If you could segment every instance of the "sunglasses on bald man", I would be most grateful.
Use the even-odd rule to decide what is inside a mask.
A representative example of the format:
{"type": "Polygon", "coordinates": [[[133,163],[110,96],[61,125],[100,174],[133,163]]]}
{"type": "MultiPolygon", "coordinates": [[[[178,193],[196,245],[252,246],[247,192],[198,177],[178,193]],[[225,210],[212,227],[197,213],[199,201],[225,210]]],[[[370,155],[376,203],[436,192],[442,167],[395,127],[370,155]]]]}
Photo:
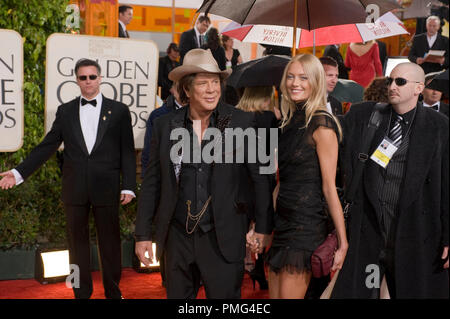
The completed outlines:
{"type": "Polygon", "coordinates": [[[409,82],[418,83],[422,83],[417,81],[412,81],[399,77],[395,78],[387,77],[386,80],[387,85],[390,86],[394,81],[397,86],[403,86],[407,84],[409,82]]]}
{"type": "Polygon", "coordinates": [[[87,76],[85,75],[80,75],[82,76],[78,76],[78,78],[80,81],[84,81],[88,79],[86,78],[89,77],[90,80],[94,80],[97,79],[98,75],[91,75],[87,76]]]}

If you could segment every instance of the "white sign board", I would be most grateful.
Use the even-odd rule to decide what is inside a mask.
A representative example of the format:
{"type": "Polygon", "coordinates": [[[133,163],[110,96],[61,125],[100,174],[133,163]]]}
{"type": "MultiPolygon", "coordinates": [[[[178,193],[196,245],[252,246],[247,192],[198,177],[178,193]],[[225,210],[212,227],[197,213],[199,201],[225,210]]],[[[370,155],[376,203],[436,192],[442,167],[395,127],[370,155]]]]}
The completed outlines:
{"type": "Polygon", "coordinates": [[[23,99],[23,41],[21,35],[15,31],[11,30],[0,29],[0,41],[3,45],[0,46],[0,152],[13,152],[21,148],[23,141],[24,114],[23,99]]]}
{"type": "Polygon", "coordinates": [[[130,108],[135,144],[136,149],[143,148],[146,124],[146,120],[155,106],[156,96],[159,52],[155,42],[147,40],[137,40],[122,38],[105,37],[65,34],[53,34],[47,39],[45,110],[46,120],[46,133],[50,130],[55,117],[58,106],[68,102],[80,95],[80,91],[77,85],[74,70],[76,62],[80,59],[85,58],[96,60],[101,68],[102,83],[99,88],[104,96],[126,104],[130,108]]]}

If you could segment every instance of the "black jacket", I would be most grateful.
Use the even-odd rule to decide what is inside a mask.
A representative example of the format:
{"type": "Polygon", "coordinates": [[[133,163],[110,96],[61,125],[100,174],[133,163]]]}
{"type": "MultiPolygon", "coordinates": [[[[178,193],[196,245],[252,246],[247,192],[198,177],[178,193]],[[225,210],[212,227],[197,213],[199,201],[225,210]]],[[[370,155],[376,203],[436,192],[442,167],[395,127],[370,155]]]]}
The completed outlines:
{"type": "MultiPolygon", "coordinates": [[[[395,242],[395,257],[394,257],[396,297],[401,299],[408,298],[449,298],[448,271],[443,269],[439,261],[444,247],[449,245],[449,128],[448,118],[433,110],[423,107],[419,102],[415,118],[412,123],[404,179],[400,193],[395,242]]],[[[373,264],[378,264],[383,242],[378,214],[380,202],[378,198],[374,174],[380,170],[370,168],[377,163],[368,159],[349,217],[349,249],[342,269],[338,277],[333,293],[333,298],[370,298],[372,289],[366,287],[366,279],[372,271],[366,272],[366,266],[373,264]]],[[[347,186],[350,183],[361,146],[363,133],[366,129],[375,102],[367,102],[354,105],[344,118],[344,143],[343,158],[347,186]]],[[[382,113],[383,118],[371,144],[369,156],[373,153],[384,137],[388,128],[391,108],[389,105],[382,113]]]]}
{"type": "Polygon", "coordinates": [[[432,72],[440,71],[449,67],[449,39],[441,34],[437,34],[437,37],[431,49],[428,43],[426,32],[415,36],[413,42],[408,58],[412,62],[416,63],[417,58],[423,58],[426,53],[430,50],[445,50],[445,61],[442,66],[437,63],[432,63],[426,62],[420,65],[424,70],[425,74],[432,72]]]}
{"type": "Polygon", "coordinates": [[[198,41],[195,30],[193,28],[182,33],[180,39],[179,45],[180,55],[180,64],[184,63],[183,62],[184,57],[187,52],[193,49],[198,48],[200,47],[198,41]]]}
{"type": "Polygon", "coordinates": [[[338,77],[342,79],[348,79],[348,73],[349,69],[345,66],[344,60],[338,49],[337,49],[335,45],[330,45],[325,48],[323,56],[329,56],[333,58],[338,63],[339,75],[338,77]]]}
{"type": "Polygon", "coordinates": [[[41,166],[60,146],[64,142],[64,158],[62,182],[62,201],[68,205],[84,205],[89,201],[94,205],[110,205],[119,202],[121,189],[135,191],[136,185],[136,164],[134,144],[130,112],[126,105],[107,98],[103,96],[102,107],[99,120],[97,139],[90,154],[88,153],[81,128],[79,113],[79,97],[58,107],[55,120],[51,129],[40,144],[34,148],[24,161],[16,167],[21,176],[25,179],[41,166]]]}
{"type": "MultiPolygon", "coordinates": [[[[139,200],[135,232],[136,241],[151,240],[156,242],[158,258],[163,254],[169,227],[172,221],[176,206],[178,189],[174,168],[170,155],[171,149],[178,141],[170,141],[170,135],[173,130],[185,127],[185,120],[188,107],[184,107],[160,117],[155,120],[152,134],[150,154],[150,162],[143,181],[139,200]]],[[[273,205],[269,179],[267,175],[259,175],[259,164],[233,164],[224,162],[213,165],[211,179],[211,203],[217,240],[220,251],[228,262],[242,261],[245,255],[245,236],[248,229],[247,215],[238,208],[242,205],[238,201],[240,173],[243,165],[247,167],[255,185],[256,203],[255,215],[257,232],[269,234],[272,230],[273,205]]],[[[225,127],[246,129],[254,126],[254,119],[252,113],[247,113],[225,104],[219,103],[217,123],[221,123],[221,131],[225,132],[225,127]]]]}

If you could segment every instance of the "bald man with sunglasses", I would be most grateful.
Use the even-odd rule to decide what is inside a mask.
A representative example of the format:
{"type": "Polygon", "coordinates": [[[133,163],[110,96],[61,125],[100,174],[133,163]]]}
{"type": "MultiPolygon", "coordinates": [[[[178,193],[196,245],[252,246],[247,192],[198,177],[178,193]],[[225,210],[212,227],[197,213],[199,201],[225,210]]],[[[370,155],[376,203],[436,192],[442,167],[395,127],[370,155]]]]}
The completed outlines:
{"type": "Polygon", "coordinates": [[[64,206],[70,262],[79,268],[79,285],[72,286],[76,299],[89,299],[93,291],[90,260],[89,215],[91,210],[94,215],[104,290],[106,298],[117,299],[122,298],[119,283],[121,275],[121,244],[118,212],[119,200],[123,206],[133,200],[136,183],[136,168],[134,143],[130,112],[126,105],[107,98],[100,93],[101,69],[96,61],[83,59],[75,64],[76,81],[81,91],[81,96],[59,106],[51,129],[40,144],[35,147],[23,162],[14,169],[1,174],[0,189],[8,189],[23,182],[55,153],[62,143],[64,143],[64,159],[62,173],[62,199],[64,206]]]}
{"type": "MultiPolygon", "coordinates": [[[[449,187],[449,129],[448,118],[418,102],[418,98],[424,88],[425,75],[421,67],[413,63],[401,63],[394,68],[387,80],[389,103],[381,112],[381,122],[371,142],[361,181],[349,216],[349,251],[333,291],[333,298],[377,298],[389,296],[393,299],[449,298],[448,256],[449,236],[449,204],[448,199],[449,187]]],[[[358,164],[365,156],[360,156],[363,140],[375,102],[367,102],[352,106],[344,118],[344,138],[343,163],[348,186],[358,164]]]]}

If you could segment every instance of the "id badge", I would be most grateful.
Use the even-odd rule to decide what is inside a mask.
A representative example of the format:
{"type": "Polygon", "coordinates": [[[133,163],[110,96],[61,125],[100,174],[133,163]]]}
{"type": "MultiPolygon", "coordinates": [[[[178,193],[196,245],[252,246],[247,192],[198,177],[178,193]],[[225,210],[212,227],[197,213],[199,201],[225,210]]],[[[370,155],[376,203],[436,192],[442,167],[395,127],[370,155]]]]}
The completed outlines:
{"type": "Polygon", "coordinates": [[[394,144],[393,145],[391,140],[386,137],[385,137],[370,158],[379,165],[384,168],[386,168],[386,167],[398,148],[394,144]]]}

